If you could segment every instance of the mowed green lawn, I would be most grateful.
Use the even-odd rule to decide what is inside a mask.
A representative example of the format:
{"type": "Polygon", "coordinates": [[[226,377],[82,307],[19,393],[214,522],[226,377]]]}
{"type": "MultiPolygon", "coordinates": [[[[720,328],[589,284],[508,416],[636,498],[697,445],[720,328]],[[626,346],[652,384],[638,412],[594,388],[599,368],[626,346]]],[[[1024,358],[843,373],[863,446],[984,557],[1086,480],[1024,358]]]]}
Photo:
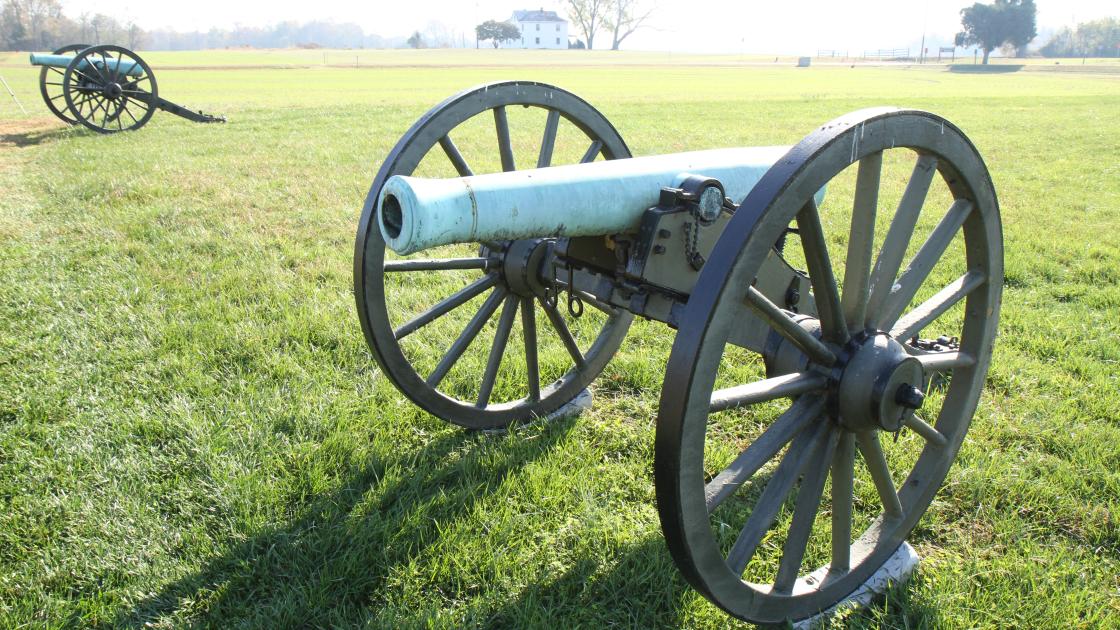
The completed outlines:
{"type": "Polygon", "coordinates": [[[932,110],[959,124],[985,156],[1000,196],[1007,253],[1003,316],[987,390],[957,463],[911,540],[923,560],[914,578],[870,610],[841,622],[856,627],[1120,627],[1120,153],[1120,76],[1034,72],[976,75],[927,68],[771,67],[667,55],[528,56],[488,51],[371,54],[362,68],[239,68],[235,66],[303,65],[306,52],[274,64],[264,52],[151,54],[163,97],[230,117],[227,125],[195,125],[160,112],[141,132],[106,137],[61,127],[45,110],[24,55],[0,55],[0,72],[31,112],[25,118],[0,91],[0,627],[146,626],[285,627],[724,627],[737,625],[684,584],[668,555],[658,525],[652,478],[654,420],[671,330],[640,323],[595,385],[595,408],[578,419],[526,426],[505,434],[468,433],[417,410],[378,373],[358,324],[351,287],[353,240],[362,201],[381,160],[416,118],[447,95],[480,82],[514,77],[555,83],[590,100],[616,125],[636,155],[728,146],[791,144],[831,118],[867,106],[896,105],[932,110]]]}

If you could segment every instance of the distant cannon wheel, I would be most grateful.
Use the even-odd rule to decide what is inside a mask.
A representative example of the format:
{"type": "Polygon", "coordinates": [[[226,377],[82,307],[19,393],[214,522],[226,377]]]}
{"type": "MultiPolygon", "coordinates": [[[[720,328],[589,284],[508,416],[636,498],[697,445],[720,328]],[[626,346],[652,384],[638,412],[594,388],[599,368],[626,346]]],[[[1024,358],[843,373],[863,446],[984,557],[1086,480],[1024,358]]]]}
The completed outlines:
{"type": "Polygon", "coordinates": [[[478,173],[516,170],[517,160],[529,167],[631,157],[625,142],[604,116],[584,101],[564,90],[534,82],[503,82],[481,86],[455,95],[426,113],[398,142],[374,179],[361,215],[355,250],[355,298],[365,338],[384,374],[417,405],[440,418],[468,428],[496,428],[549,414],[576,397],[601,372],[620,345],[632,319],[632,314],[595,303],[582,318],[568,317],[552,302],[541,297],[537,268],[551,245],[550,238],[447,246],[402,259],[386,249],[375,206],[383,185],[392,175],[463,176],[478,173]],[[544,357],[537,354],[545,340],[563,349],[544,357]],[[498,314],[491,334],[484,334],[498,314]],[[558,355],[567,363],[555,363],[558,355]]]}
{"type": "Polygon", "coordinates": [[[956,127],[934,115],[918,111],[867,110],[834,121],[804,139],[769,171],[740,206],[703,269],[683,315],[667,368],[657,422],[655,476],[659,515],[671,554],[689,583],[733,616],[763,624],[804,619],[837,604],[865,582],[898,548],[927,509],[955,459],[973,417],[989,365],[1001,300],[1003,256],[998,204],[986,167],[974,147],[956,127]],[[782,310],[751,286],[768,250],[792,222],[796,224],[819,318],[782,310]],[[751,317],[762,318],[772,329],[763,358],[766,374],[744,380],[730,379],[728,334],[751,317]],[[957,338],[946,348],[916,340],[928,328],[957,338]],[[819,211],[811,195],[827,185],[830,189],[819,211]],[[898,210],[876,221],[877,207],[888,204],[898,210]],[[827,237],[821,225],[843,227],[843,232],[827,237]],[[934,374],[943,376],[937,387],[927,385],[934,374]]]}
{"type": "MultiPolygon", "coordinates": [[[[49,110],[61,120],[70,125],[78,124],[78,120],[67,113],[67,106],[65,100],[65,93],[62,86],[65,73],[64,69],[43,65],[40,72],[40,89],[42,97],[49,110]]],[[[74,44],[55,49],[52,54],[59,55],[78,51],[89,48],[89,44],[74,44]]]]}
{"type": "Polygon", "coordinates": [[[156,108],[157,84],[150,67],[135,53],[119,46],[102,45],[87,48],[78,53],[63,72],[62,89],[69,115],[85,126],[99,133],[113,133],[138,129],[148,122],[156,108]]]}

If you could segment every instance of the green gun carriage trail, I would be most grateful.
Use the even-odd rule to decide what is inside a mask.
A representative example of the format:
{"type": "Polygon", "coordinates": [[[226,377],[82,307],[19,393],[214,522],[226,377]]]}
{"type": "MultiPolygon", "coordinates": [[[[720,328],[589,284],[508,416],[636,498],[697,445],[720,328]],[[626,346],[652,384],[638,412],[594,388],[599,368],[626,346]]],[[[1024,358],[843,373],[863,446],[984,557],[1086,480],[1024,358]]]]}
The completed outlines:
{"type": "MultiPolygon", "coordinates": [[[[417,408],[379,372],[356,315],[353,288],[354,237],[365,196],[381,162],[414,122],[448,95],[481,83],[512,78],[545,82],[575,93],[603,112],[635,157],[716,148],[794,144],[829,120],[861,108],[889,105],[936,112],[964,131],[986,161],[999,198],[1004,254],[1002,309],[990,370],[972,425],[940,491],[908,539],[922,558],[915,575],[869,609],[836,619],[834,626],[855,628],[1120,627],[1120,135],[1120,67],[1100,59],[1075,69],[1032,62],[1012,72],[952,72],[948,66],[824,64],[798,69],[793,59],[624,53],[481,51],[270,51],[140,52],[160,76],[160,95],[228,116],[226,125],[196,125],[173,116],[157,116],[139,132],[104,135],[63,124],[46,109],[26,53],[0,53],[0,72],[29,113],[0,92],[0,627],[735,627],[740,625],[686,584],[665,547],[654,494],[654,425],[674,331],[639,319],[593,385],[594,406],[577,418],[525,424],[506,432],[465,431],[417,408]]],[[[829,213],[828,195],[844,198],[848,180],[831,186],[819,216],[828,245],[845,245],[849,220],[829,213]]],[[[471,166],[500,170],[490,124],[455,132],[463,153],[483,147],[494,163],[471,166]]],[[[728,453],[740,451],[781,409],[765,405],[728,436],[728,453]]],[[[560,340],[543,338],[538,354],[545,383],[569,357],[560,340]]],[[[448,288],[436,277],[405,288],[401,298],[426,305],[448,288]]],[[[447,375],[449,387],[479,379],[487,361],[469,355],[447,375]]],[[[856,517],[879,509],[872,480],[856,475],[856,517]]],[[[538,148],[543,117],[533,131],[511,137],[513,152],[527,163],[538,148]]],[[[524,374],[503,374],[493,383],[495,401],[523,395],[524,374]]],[[[907,177],[883,177],[881,207],[897,204],[907,177]]],[[[462,329],[436,322],[427,337],[445,335],[436,360],[462,329]]],[[[904,454],[921,439],[905,432],[883,449],[904,454]]],[[[782,540],[764,538],[760,544],[776,567],[782,540]]],[[[582,342],[597,331],[590,317],[571,331],[582,342]]],[[[490,347],[497,316],[480,331],[478,345],[490,347]]],[[[520,333],[514,333],[506,352],[524,353],[520,333]]],[[[743,351],[743,374],[761,369],[743,351]]]]}

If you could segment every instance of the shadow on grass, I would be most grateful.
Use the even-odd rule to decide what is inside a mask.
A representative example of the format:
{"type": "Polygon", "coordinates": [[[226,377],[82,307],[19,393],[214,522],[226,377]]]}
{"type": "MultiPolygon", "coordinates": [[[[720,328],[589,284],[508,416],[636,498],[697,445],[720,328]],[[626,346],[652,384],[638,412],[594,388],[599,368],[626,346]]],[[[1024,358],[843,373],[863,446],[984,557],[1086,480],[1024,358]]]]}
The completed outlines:
{"type": "Polygon", "coordinates": [[[672,563],[662,537],[656,536],[643,541],[603,564],[587,558],[580,560],[569,570],[551,579],[526,586],[518,597],[500,609],[490,613],[482,625],[489,628],[587,627],[592,628],[620,627],[637,628],[658,628],[679,627],[682,622],[682,608],[690,589],[672,563]]]}
{"type": "Polygon", "coordinates": [[[44,123],[40,120],[26,121],[14,121],[4,124],[0,124],[0,147],[7,146],[12,146],[20,148],[34,146],[54,141],[70,132],[71,128],[66,126],[58,126],[58,121],[53,119],[44,123]]]}
{"type": "Polygon", "coordinates": [[[1012,73],[1020,71],[1024,68],[1024,64],[991,64],[987,65],[979,64],[953,64],[949,66],[950,72],[959,73],[992,74],[1012,73]]]}
{"type": "Polygon", "coordinates": [[[525,428],[535,439],[508,439],[504,436],[456,431],[436,439],[420,450],[370,462],[350,472],[335,492],[318,495],[299,517],[283,527],[262,531],[231,547],[203,568],[168,585],[118,616],[113,626],[138,628],[184,616],[192,627],[336,627],[369,623],[377,613],[376,601],[393,569],[415,559],[440,538],[440,529],[468,515],[476,504],[500,487],[504,479],[551,451],[571,428],[575,420],[562,420],[537,429],[525,428]]]}

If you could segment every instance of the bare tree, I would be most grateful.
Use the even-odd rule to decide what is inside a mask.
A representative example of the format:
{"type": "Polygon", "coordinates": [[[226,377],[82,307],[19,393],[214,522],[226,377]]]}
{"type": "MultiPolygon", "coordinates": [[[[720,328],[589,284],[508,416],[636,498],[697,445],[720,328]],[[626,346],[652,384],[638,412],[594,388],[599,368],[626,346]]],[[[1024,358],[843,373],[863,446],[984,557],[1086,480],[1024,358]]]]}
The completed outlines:
{"type": "Polygon", "coordinates": [[[144,33],[140,27],[133,22],[127,23],[128,48],[134,50],[141,47],[144,39],[144,33]]]}
{"type": "Polygon", "coordinates": [[[592,49],[595,35],[602,25],[602,20],[611,0],[567,0],[569,17],[574,21],[579,29],[584,35],[587,45],[587,49],[592,49]]]}
{"type": "Polygon", "coordinates": [[[652,4],[648,5],[642,0],[609,0],[607,8],[602,18],[602,23],[605,29],[611,32],[613,38],[611,50],[618,50],[622,41],[642,27],[644,22],[653,14],[655,8],[652,4]]]}

